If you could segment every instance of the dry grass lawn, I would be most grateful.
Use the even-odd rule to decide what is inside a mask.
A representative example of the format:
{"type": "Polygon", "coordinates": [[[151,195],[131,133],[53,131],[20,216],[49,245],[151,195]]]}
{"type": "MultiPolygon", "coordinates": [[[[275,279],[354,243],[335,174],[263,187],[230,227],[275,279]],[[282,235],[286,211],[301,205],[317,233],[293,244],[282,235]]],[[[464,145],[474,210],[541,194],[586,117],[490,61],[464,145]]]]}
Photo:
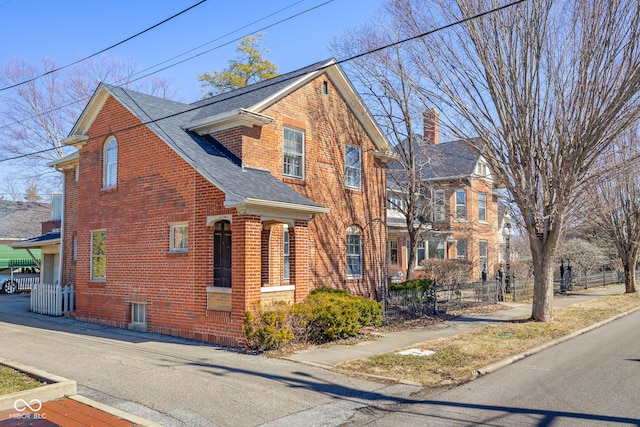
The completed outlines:
{"type": "Polygon", "coordinates": [[[24,374],[6,366],[0,365],[0,395],[8,394],[20,391],[22,391],[38,387],[42,384],[38,381],[24,374]]]}
{"type": "Polygon", "coordinates": [[[599,297],[591,301],[574,305],[554,311],[554,321],[549,323],[536,322],[524,319],[490,325],[461,335],[425,342],[414,347],[436,351],[432,356],[401,355],[394,353],[389,353],[352,361],[339,365],[338,369],[344,373],[357,376],[361,373],[396,379],[409,380],[431,388],[461,384],[474,378],[476,371],[491,364],[534,348],[549,341],[565,336],[591,325],[640,306],[640,293],[599,297]]]}

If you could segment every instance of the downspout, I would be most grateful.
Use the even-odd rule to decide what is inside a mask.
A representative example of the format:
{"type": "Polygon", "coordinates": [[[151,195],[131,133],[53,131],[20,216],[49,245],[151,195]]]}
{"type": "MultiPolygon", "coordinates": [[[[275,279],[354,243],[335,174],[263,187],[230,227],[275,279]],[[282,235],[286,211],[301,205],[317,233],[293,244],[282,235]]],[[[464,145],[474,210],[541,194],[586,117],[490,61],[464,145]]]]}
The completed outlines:
{"type": "Polygon", "coordinates": [[[64,234],[65,212],[66,182],[66,175],[64,171],[59,171],[63,174],[62,184],[61,219],[60,232],[59,255],[59,272],[58,283],[63,287],[62,278],[63,280],[64,252],[64,234]]]}

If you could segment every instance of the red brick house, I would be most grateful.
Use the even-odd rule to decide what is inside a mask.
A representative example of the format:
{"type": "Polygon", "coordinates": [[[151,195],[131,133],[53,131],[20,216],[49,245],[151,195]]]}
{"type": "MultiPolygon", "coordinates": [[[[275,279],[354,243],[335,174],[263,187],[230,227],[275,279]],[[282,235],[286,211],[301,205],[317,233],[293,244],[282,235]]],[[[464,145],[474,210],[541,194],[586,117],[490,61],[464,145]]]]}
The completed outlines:
{"type": "Polygon", "coordinates": [[[149,331],[234,346],[241,345],[244,311],[276,300],[301,301],[314,286],[339,287],[374,298],[386,278],[386,165],[390,146],[338,64],[330,60],[228,93],[189,104],[170,101],[105,84],[99,86],[64,143],[78,148],[75,154],[52,164],[64,174],[63,283],[76,285],[76,317],[80,320],[149,331]]]}
{"type": "MultiPolygon", "coordinates": [[[[428,219],[421,232],[416,255],[416,276],[420,277],[421,263],[428,259],[456,259],[470,262],[472,266],[469,281],[479,281],[484,270],[489,278],[494,277],[499,267],[500,250],[499,243],[499,226],[502,214],[499,215],[497,185],[485,160],[473,146],[474,140],[439,141],[438,112],[431,110],[424,115],[424,136],[418,135],[414,143],[421,145],[415,152],[425,160],[418,163],[427,193],[424,202],[430,206],[428,219]]],[[[397,179],[388,178],[389,272],[391,277],[401,278],[406,276],[409,253],[409,242],[405,217],[395,208],[402,199],[397,179]]]]}

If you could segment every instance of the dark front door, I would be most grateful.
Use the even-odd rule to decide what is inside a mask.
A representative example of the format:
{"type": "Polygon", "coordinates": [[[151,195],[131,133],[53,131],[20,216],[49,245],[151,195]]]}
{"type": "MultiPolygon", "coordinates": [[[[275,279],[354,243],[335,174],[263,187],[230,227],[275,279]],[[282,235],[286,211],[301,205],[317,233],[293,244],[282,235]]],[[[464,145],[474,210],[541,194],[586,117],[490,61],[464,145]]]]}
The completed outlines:
{"type": "Polygon", "coordinates": [[[221,287],[231,287],[232,269],[232,255],[231,251],[232,243],[230,221],[220,221],[215,224],[214,239],[214,286],[221,287]]]}

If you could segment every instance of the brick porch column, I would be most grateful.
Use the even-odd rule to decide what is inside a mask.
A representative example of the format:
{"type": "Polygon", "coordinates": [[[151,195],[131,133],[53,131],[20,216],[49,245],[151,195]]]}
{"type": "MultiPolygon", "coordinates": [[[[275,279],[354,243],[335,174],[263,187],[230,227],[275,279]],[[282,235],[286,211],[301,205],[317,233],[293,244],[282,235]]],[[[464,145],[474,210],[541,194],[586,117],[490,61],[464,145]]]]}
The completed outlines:
{"type": "Polygon", "coordinates": [[[260,302],[261,288],[261,248],[262,226],[259,215],[234,215],[231,223],[232,237],[232,309],[231,313],[233,321],[243,321],[244,312],[252,307],[253,302],[260,302]]]}
{"type": "Polygon", "coordinates": [[[295,292],[294,297],[296,303],[302,301],[309,294],[309,258],[310,254],[309,247],[309,236],[308,221],[304,220],[295,220],[295,226],[290,231],[290,283],[295,285],[295,292]]]}

